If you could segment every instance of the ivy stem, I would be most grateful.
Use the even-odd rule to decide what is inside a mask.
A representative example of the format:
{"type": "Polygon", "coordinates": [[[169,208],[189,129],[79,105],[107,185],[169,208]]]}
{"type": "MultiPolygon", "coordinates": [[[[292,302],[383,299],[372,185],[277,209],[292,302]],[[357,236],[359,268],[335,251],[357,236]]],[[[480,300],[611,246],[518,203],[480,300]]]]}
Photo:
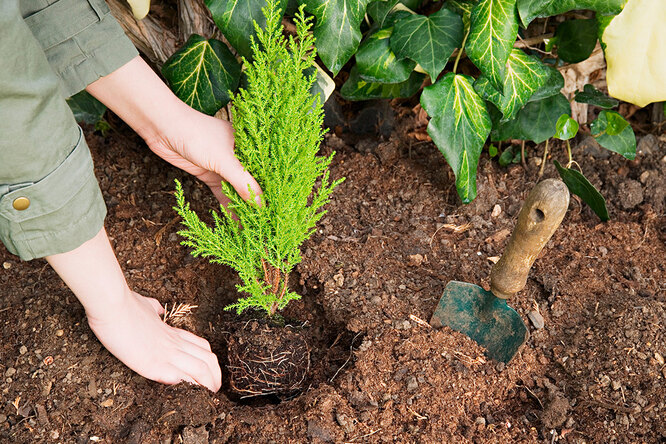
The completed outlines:
{"type": "Polygon", "coordinates": [[[566,141],[568,157],[569,161],[568,160],[567,168],[569,168],[573,163],[572,153],[570,143],[568,139],[566,141]]]}
{"type": "Polygon", "coordinates": [[[456,59],[454,63],[453,72],[455,74],[457,70],[457,67],[465,46],[466,41],[470,31],[470,29],[468,29],[466,34],[465,35],[460,48],[459,49],[456,59]]]}
{"type": "Polygon", "coordinates": [[[527,167],[525,157],[525,140],[522,140],[521,147],[521,162],[524,169],[527,170],[527,167]]]}
{"type": "Polygon", "coordinates": [[[539,178],[543,175],[547,158],[549,145],[549,139],[547,139],[545,145],[544,153],[541,166],[538,174],[538,178],[539,178]]]}

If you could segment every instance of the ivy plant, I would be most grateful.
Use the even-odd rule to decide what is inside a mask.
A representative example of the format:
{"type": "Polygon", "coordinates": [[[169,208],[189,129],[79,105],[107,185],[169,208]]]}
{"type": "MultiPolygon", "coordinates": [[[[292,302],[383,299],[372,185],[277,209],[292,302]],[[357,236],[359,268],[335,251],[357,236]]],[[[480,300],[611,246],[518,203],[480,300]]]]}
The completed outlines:
{"type": "MultiPolygon", "coordinates": [[[[575,63],[588,57],[614,16],[622,11],[625,0],[449,0],[430,2],[413,0],[280,0],[276,11],[281,20],[301,7],[314,18],[313,32],[322,67],[318,72],[317,83],[331,85],[330,75],[335,77],[343,68],[347,73],[340,94],[349,101],[417,97],[430,118],[427,131],[455,173],[457,192],[464,204],[476,198],[476,171],[481,152],[488,141],[523,140],[541,144],[557,134],[560,115],[571,115],[570,101],[560,92],[565,82],[557,68],[564,62],[575,63]],[[573,10],[593,10],[595,18],[566,20],[560,23],[548,43],[556,55],[533,50],[525,44],[516,45],[533,19],[562,14],[573,10]],[[475,67],[460,65],[463,58],[468,59],[475,67]]],[[[165,66],[164,75],[182,99],[211,115],[228,100],[222,92],[235,89],[240,75],[237,64],[224,50],[214,51],[215,42],[198,37],[188,43],[165,66]],[[183,55],[194,56],[193,46],[210,45],[192,61],[183,55]],[[194,98],[209,96],[199,104],[194,98]]],[[[267,0],[205,0],[217,25],[238,54],[250,58],[249,37],[255,34],[252,19],[263,25],[261,11],[267,0]]],[[[590,126],[592,134],[603,147],[628,158],[635,154],[635,141],[631,127],[618,125],[618,114],[611,110],[618,102],[592,89],[591,85],[577,94],[575,100],[602,108],[600,115],[590,126]]],[[[514,162],[515,154],[499,156],[505,162],[514,162]]]]}

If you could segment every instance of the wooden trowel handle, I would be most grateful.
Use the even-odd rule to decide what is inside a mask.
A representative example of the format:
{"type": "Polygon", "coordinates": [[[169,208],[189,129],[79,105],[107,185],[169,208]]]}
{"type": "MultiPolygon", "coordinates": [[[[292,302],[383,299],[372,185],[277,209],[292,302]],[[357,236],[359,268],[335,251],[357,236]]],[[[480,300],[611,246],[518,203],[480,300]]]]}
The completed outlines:
{"type": "Polygon", "coordinates": [[[493,267],[491,271],[491,290],[497,298],[507,299],[524,288],[531,266],[543,248],[560,224],[563,219],[569,204],[569,192],[566,186],[562,181],[554,179],[546,179],[535,186],[526,199],[519,214],[517,223],[502,257],[493,267]]]}

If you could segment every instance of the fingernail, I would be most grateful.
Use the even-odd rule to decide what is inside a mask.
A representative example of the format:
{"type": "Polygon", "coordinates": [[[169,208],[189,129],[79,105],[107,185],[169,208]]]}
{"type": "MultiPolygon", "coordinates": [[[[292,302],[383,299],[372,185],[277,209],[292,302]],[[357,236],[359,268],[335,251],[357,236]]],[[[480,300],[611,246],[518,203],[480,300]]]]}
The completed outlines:
{"type": "Polygon", "coordinates": [[[261,196],[255,196],[255,203],[259,206],[261,206],[262,205],[261,196]]]}

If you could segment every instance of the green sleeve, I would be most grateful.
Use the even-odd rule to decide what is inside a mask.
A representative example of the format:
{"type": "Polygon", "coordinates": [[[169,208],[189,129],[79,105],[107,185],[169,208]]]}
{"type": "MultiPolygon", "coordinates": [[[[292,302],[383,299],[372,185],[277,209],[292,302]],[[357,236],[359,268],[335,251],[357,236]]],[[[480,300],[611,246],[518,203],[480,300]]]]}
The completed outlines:
{"type": "Polygon", "coordinates": [[[18,0],[1,0],[0,5],[0,118],[0,239],[11,252],[26,260],[73,250],[97,234],[102,227],[106,211],[103,199],[93,172],[92,160],[81,131],[63,97],[60,79],[53,71],[41,46],[23,19],[18,0]]]}
{"type": "Polygon", "coordinates": [[[110,12],[105,0],[48,0],[49,6],[44,7],[44,0],[20,0],[21,13],[26,23],[41,46],[53,70],[60,78],[64,95],[68,97],[82,90],[93,81],[114,71],[138,55],[138,52],[110,12]]]}

